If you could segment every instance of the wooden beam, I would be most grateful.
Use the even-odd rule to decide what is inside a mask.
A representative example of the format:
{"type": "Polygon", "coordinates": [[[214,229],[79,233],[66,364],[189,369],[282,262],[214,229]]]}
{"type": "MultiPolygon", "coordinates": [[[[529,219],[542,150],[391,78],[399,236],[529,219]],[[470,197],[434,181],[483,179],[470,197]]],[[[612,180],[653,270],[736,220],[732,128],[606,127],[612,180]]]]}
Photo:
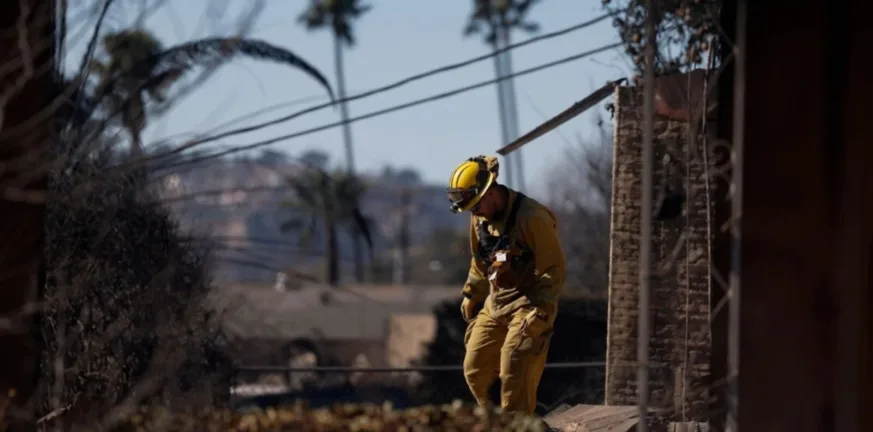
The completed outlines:
{"type": "Polygon", "coordinates": [[[496,152],[502,156],[505,156],[509,154],[545,134],[555,129],[566,122],[586,111],[613,93],[616,86],[627,80],[623,78],[618,80],[609,82],[591,94],[557,115],[541,124],[529,132],[503,147],[496,152]]]}

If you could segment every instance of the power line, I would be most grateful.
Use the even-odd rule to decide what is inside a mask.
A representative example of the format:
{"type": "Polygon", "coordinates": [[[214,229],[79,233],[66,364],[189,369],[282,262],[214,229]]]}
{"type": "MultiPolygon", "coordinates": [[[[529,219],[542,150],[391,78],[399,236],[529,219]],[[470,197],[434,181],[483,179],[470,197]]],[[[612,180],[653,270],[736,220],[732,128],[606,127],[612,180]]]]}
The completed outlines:
{"type": "MultiPolygon", "coordinates": [[[[226,193],[235,193],[240,192],[248,194],[253,193],[287,192],[292,191],[292,187],[285,185],[279,186],[262,186],[240,187],[233,187],[214,189],[208,189],[189,193],[173,195],[160,196],[150,202],[154,205],[174,204],[179,203],[189,204],[198,208],[206,206],[224,206],[224,204],[214,202],[215,197],[218,197],[226,193]],[[213,197],[212,202],[196,202],[200,198],[208,198],[213,197]]],[[[384,185],[378,183],[375,187],[369,186],[374,190],[378,189],[380,195],[393,196],[400,195],[406,190],[412,193],[424,191],[428,191],[432,186],[415,186],[398,190],[383,189],[384,185]]],[[[289,199],[291,195],[284,194],[278,201],[289,199]]],[[[428,203],[416,203],[415,205],[431,207],[428,203]]],[[[276,203],[277,201],[267,199],[262,202],[276,203]]]]}
{"type": "MultiPolygon", "coordinates": [[[[282,141],[308,135],[340,126],[344,122],[334,122],[305,130],[234,148],[196,158],[192,158],[173,164],[164,165],[160,168],[172,168],[183,165],[197,163],[235,153],[269,145],[282,141]]],[[[487,86],[496,83],[499,79],[491,79],[460,88],[376,111],[348,119],[348,123],[372,118],[431,102],[443,99],[487,86]]],[[[501,79],[522,76],[574,61],[622,46],[620,42],[604,46],[527,69],[499,78],[501,79]]]]}
{"type": "Polygon", "coordinates": [[[564,29],[534,37],[527,40],[498,49],[487,54],[456,63],[444,66],[411,76],[396,82],[332,102],[323,103],[292,114],[243,128],[236,129],[189,142],[177,148],[155,157],[161,157],[180,152],[197,145],[235,135],[246,133],[288,121],[303,115],[332,106],[336,103],[345,103],[382,93],[431,76],[461,68],[493,57],[514,49],[560,36],[591,26],[617,14],[616,12],[610,12],[576,25],[564,29]]]}
{"type": "Polygon", "coordinates": [[[242,187],[215,189],[204,190],[185,194],[181,194],[174,196],[160,197],[155,203],[165,204],[195,200],[198,198],[220,196],[226,193],[235,193],[240,192],[245,193],[276,192],[287,191],[291,189],[288,185],[281,186],[264,186],[242,187]]]}

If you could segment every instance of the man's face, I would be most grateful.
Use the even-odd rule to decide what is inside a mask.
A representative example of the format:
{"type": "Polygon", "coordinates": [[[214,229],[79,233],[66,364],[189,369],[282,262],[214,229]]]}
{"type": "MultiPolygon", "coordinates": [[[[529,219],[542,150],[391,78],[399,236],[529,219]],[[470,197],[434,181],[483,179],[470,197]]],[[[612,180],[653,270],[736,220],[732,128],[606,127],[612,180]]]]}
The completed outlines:
{"type": "Polygon", "coordinates": [[[493,187],[486,192],[478,203],[469,210],[473,215],[486,218],[487,219],[491,217],[495,212],[494,197],[495,191],[493,187]]]}

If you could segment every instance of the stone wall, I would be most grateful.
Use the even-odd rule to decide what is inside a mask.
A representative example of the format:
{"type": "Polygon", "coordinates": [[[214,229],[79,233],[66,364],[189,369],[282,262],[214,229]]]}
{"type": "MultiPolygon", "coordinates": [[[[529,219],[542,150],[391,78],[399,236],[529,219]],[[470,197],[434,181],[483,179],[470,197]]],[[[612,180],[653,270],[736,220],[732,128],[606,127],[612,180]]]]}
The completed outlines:
{"type": "MultiPolygon", "coordinates": [[[[651,285],[650,402],[653,408],[663,409],[680,417],[684,406],[688,420],[701,419],[707,407],[709,358],[711,350],[709,319],[710,314],[706,195],[702,178],[703,164],[699,157],[690,159],[690,176],[686,177],[687,123],[655,116],[655,190],[653,195],[656,202],[664,172],[662,159],[667,151],[677,159],[680,185],[684,187],[688,178],[692,179],[684,211],[675,220],[653,221],[653,277],[651,285]],[[687,383],[683,399],[683,375],[687,383]]],[[[641,187],[642,95],[639,87],[620,87],[616,89],[612,214],[611,224],[606,387],[606,404],[611,405],[631,405],[636,403],[637,392],[635,363],[637,346],[637,306],[639,279],[639,251],[641,187]]]]}

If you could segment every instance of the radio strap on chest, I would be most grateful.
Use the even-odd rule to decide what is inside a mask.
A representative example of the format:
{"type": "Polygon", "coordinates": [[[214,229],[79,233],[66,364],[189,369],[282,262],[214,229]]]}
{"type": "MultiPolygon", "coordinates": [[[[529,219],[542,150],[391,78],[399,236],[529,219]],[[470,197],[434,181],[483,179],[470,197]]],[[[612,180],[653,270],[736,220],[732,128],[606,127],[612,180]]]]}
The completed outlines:
{"type": "Polygon", "coordinates": [[[508,235],[514,227],[516,222],[518,212],[520,208],[521,202],[527,197],[520,192],[516,192],[516,197],[514,201],[509,214],[507,220],[504,232],[508,235]]]}

